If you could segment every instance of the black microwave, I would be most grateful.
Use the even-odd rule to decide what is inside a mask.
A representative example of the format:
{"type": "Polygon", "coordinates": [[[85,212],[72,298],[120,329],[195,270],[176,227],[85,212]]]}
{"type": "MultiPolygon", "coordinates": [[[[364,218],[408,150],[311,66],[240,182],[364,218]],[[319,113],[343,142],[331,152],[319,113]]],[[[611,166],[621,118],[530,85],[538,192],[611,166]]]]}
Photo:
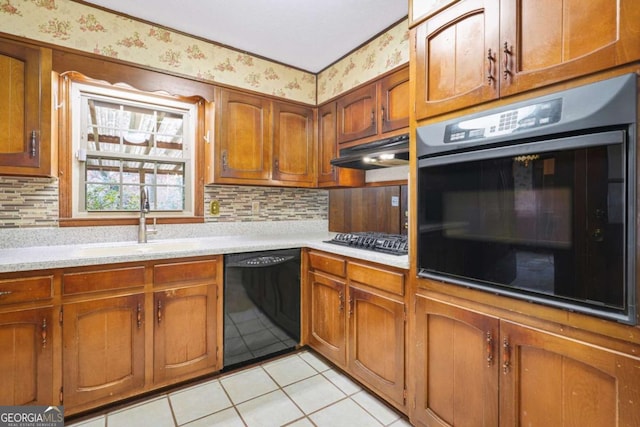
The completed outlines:
{"type": "Polygon", "coordinates": [[[631,324],[637,324],[636,245],[636,113],[637,79],[635,73],[423,127],[417,129],[417,196],[418,206],[417,261],[419,276],[482,290],[631,324]]]}

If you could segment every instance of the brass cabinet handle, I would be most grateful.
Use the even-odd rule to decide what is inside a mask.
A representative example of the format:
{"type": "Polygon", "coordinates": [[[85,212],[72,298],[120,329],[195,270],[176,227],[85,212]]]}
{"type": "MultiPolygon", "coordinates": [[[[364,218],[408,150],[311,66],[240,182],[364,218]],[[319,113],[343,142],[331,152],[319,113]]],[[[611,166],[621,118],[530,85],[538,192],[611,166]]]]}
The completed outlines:
{"type": "Polygon", "coordinates": [[[162,304],[161,300],[158,300],[157,307],[157,323],[160,324],[162,320],[162,304]]]}
{"type": "Polygon", "coordinates": [[[493,363],[493,337],[491,331],[487,331],[486,334],[486,358],[487,366],[490,367],[493,363]]]}
{"type": "Polygon", "coordinates": [[[140,328],[141,328],[142,322],[142,307],[140,303],[138,303],[137,306],[137,327],[140,328]]]}
{"type": "Polygon", "coordinates": [[[487,56],[488,62],[488,75],[487,79],[488,81],[488,85],[491,86],[495,84],[496,80],[494,73],[495,62],[496,60],[496,55],[493,53],[491,47],[490,49],[489,47],[487,56]]]}
{"type": "Polygon", "coordinates": [[[37,131],[33,130],[30,135],[30,150],[31,148],[30,154],[31,158],[36,157],[37,153],[37,131]]]}
{"type": "Polygon", "coordinates": [[[371,127],[375,127],[375,110],[372,110],[371,113],[371,127]]]}
{"type": "Polygon", "coordinates": [[[510,368],[511,364],[510,360],[511,356],[511,352],[510,345],[507,337],[503,341],[503,372],[505,375],[509,373],[510,368]]]}
{"type": "Polygon", "coordinates": [[[222,152],[222,169],[225,170],[227,169],[228,160],[227,157],[227,152],[228,151],[224,150],[222,152]]]}
{"type": "Polygon", "coordinates": [[[381,106],[381,121],[383,125],[385,124],[386,120],[386,116],[385,105],[381,106]]]}
{"type": "Polygon", "coordinates": [[[510,68],[511,61],[511,57],[513,54],[513,46],[509,47],[508,43],[505,40],[503,50],[504,54],[503,73],[505,81],[509,76],[513,74],[511,69],[510,68]]]}
{"type": "Polygon", "coordinates": [[[338,308],[341,313],[344,309],[344,295],[343,291],[339,291],[338,295],[339,299],[339,304],[338,308]]]}
{"type": "Polygon", "coordinates": [[[47,323],[46,318],[43,318],[41,326],[42,347],[44,349],[46,348],[47,342],[47,330],[48,326],[47,323]]]}
{"type": "Polygon", "coordinates": [[[279,161],[277,157],[274,160],[274,170],[278,171],[279,169],[279,161]]]}

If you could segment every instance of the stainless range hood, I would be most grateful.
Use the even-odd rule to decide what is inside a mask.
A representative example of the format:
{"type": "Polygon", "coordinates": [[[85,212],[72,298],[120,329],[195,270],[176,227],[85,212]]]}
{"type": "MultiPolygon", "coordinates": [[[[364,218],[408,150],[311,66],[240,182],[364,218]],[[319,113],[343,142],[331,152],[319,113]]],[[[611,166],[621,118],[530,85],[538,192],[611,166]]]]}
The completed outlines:
{"type": "Polygon", "coordinates": [[[367,169],[376,169],[394,166],[406,165],[409,161],[409,134],[402,135],[388,138],[343,149],[340,150],[338,158],[331,160],[331,164],[338,167],[369,170],[367,169]]]}

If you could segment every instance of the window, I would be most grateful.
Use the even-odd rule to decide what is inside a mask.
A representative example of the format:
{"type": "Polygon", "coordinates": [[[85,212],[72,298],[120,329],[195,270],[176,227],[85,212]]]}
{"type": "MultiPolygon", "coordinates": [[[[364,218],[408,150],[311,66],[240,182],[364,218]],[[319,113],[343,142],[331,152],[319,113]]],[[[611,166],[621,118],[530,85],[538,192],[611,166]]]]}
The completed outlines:
{"type": "Polygon", "coordinates": [[[158,216],[194,216],[195,133],[197,120],[197,105],[168,97],[156,96],[110,86],[102,86],[83,83],[71,83],[72,118],[72,210],[74,218],[117,217],[139,215],[142,190],[148,194],[150,212],[158,216]]]}

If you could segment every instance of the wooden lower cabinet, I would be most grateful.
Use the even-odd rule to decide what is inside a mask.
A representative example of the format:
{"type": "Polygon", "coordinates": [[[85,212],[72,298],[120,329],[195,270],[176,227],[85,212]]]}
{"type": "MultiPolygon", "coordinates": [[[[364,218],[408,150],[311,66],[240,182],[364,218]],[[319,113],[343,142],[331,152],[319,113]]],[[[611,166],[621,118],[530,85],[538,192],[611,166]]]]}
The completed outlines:
{"type": "Polygon", "coordinates": [[[640,359],[585,342],[561,336],[520,324],[490,316],[462,307],[417,295],[416,310],[414,359],[416,407],[411,421],[416,425],[435,426],[640,426],[640,359]]]}
{"type": "Polygon", "coordinates": [[[92,402],[104,403],[120,395],[126,395],[143,389],[145,382],[145,328],[143,317],[145,294],[140,294],[67,304],[63,305],[63,367],[64,405],[71,408],[92,402]]]}
{"type": "Polygon", "coordinates": [[[155,319],[154,332],[154,382],[161,382],[187,376],[200,371],[211,370],[216,367],[217,359],[216,327],[217,307],[215,286],[209,285],[198,286],[154,292],[155,319]]]}
{"type": "Polygon", "coordinates": [[[54,400],[53,385],[53,348],[50,330],[53,324],[53,308],[39,308],[29,310],[17,311],[0,314],[0,405],[4,406],[37,405],[57,405],[57,395],[54,400]]]}
{"type": "Polygon", "coordinates": [[[499,320],[485,315],[433,300],[418,296],[416,302],[414,377],[416,406],[413,419],[416,424],[428,426],[498,426],[498,397],[499,361],[496,355],[499,326],[499,320]]]}
{"type": "Polygon", "coordinates": [[[217,292],[223,273],[222,257],[201,257],[195,258],[75,268],[62,270],[60,321],[62,325],[62,394],[66,416],[128,398],[169,385],[214,372],[221,369],[220,349],[222,336],[222,304],[217,292]]]}
{"type": "Polygon", "coordinates": [[[640,357],[631,357],[589,343],[574,340],[506,321],[501,321],[500,347],[503,353],[501,365],[500,386],[500,426],[640,426],[640,357]]]}
{"type": "Polygon", "coordinates": [[[341,367],[346,367],[346,334],[345,295],[346,287],[345,282],[317,272],[309,272],[309,301],[307,305],[309,312],[309,344],[320,353],[341,367]]]}
{"type": "Polygon", "coordinates": [[[348,370],[352,375],[381,393],[396,405],[402,407],[405,403],[405,305],[403,301],[391,298],[383,294],[349,286],[349,352],[348,370]]]}
{"type": "Polygon", "coordinates": [[[404,273],[390,267],[353,262],[339,256],[315,251],[308,251],[309,270],[307,278],[307,298],[303,303],[308,311],[308,345],[343,369],[349,374],[369,387],[381,397],[400,410],[405,411],[405,348],[406,322],[404,292],[404,273]],[[399,290],[397,296],[388,289],[399,290]]]}

